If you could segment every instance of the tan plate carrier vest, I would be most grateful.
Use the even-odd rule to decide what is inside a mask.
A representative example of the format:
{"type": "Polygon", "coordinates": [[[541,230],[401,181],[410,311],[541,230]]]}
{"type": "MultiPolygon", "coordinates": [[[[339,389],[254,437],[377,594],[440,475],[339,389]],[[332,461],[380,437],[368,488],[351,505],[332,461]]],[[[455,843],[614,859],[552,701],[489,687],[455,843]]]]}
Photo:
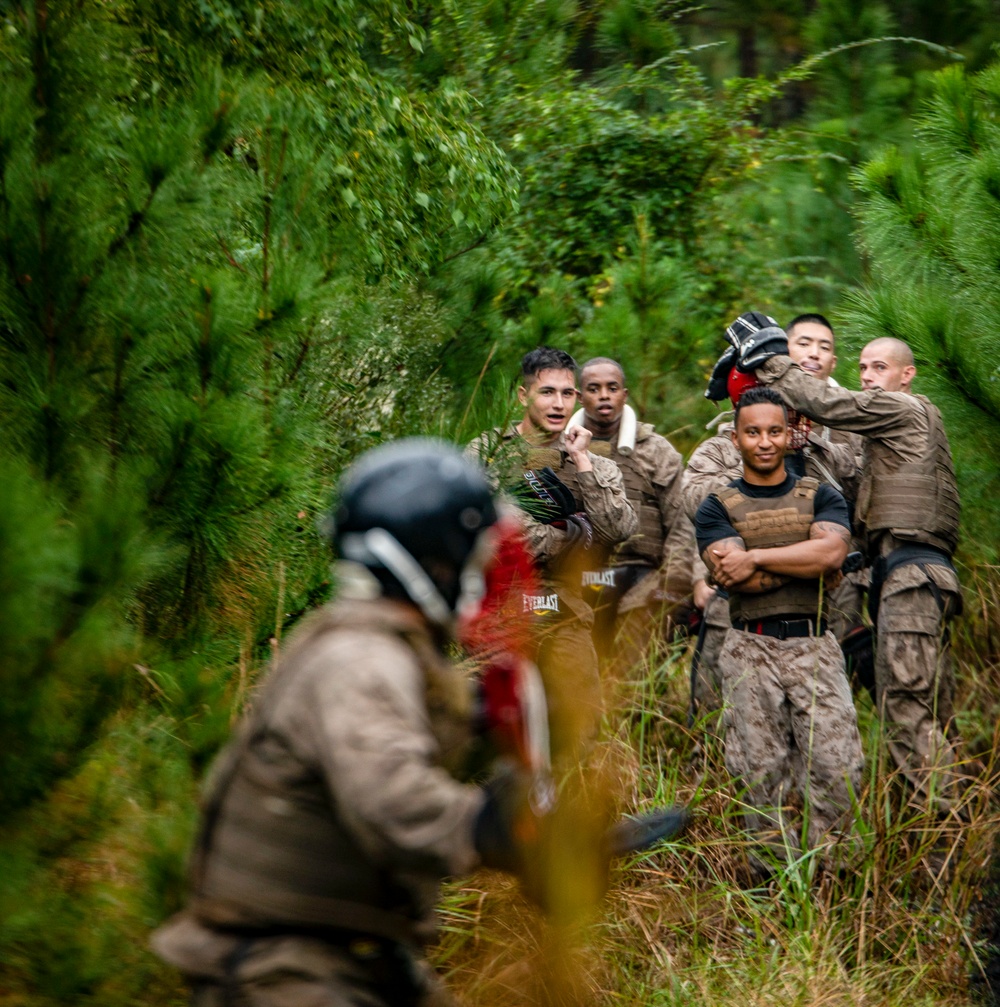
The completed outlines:
{"type": "Polygon", "coordinates": [[[435,656],[426,636],[380,620],[376,612],[339,618],[336,606],[315,612],[310,627],[299,634],[273,674],[242,730],[214,768],[192,861],[192,910],[203,923],[220,928],[274,929],[320,933],[337,928],[371,934],[409,943],[418,939],[416,927],[427,908],[415,905],[411,893],[394,881],[392,873],[365,856],[339,818],[329,790],[319,773],[305,765],[295,779],[289,779],[289,759],[270,760],[256,743],[267,736],[266,710],[273,707],[299,662],[298,657],[323,634],[342,628],[370,630],[398,636],[413,648],[428,685],[428,709],[440,708],[442,698],[435,686],[442,658],[435,656]]]}
{"type": "Polygon", "coordinates": [[[917,399],[924,405],[929,424],[927,453],[918,461],[901,464],[894,452],[873,438],[866,441],[867,461],[858,496],[856,515],[867,534],[869,551],[873,552],[878,539],[887,531],[903,541],[924,543],[943,550],[950,556],[954,553],[958,539],[960,504],[952,457],[939,410],[925,397],[918,394],[917,399]]]}
{"type": "Polygon", "coordinates": [[[615,549],[613,560],[614,564],[633,564],[658,567],[662,560],[664,538],[658,499],[649,480],[642,475],[632,458],[620,455],[609,440],[591,440],[589,449],[592,453],[609,458],[617,464],[622,474],[626,496],[639,517],[638,531],[615,549]]]}
{"type": "MultiPolygon", "coordinates": [[[[798,480],[789,492],[780,497],[752,498],[745,495],[735,486],[730,486],[716,494],[728,514],[730,522],[743,539],[747,549],[776,547],[794,544],[808,539],[814,518],[814,500],[820,482],[810,476],[798,480]]],[[[788,583],[769,591],[758,594],[730,592],[730,617],[733,622],[750,622],[787,615],[817,619],[820,614],[820,583],[818,579],[810,580],[796,578],[788,583]]]]}

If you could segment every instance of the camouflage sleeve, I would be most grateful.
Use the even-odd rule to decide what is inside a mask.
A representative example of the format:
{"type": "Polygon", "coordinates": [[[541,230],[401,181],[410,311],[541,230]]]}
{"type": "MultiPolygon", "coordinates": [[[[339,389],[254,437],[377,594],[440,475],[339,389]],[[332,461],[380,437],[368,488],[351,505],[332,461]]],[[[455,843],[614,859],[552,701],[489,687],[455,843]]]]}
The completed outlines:
{"type": "Polygon", "coordinates": [[[614,545],[627,539],[638,530],[638,516],[626,497],[622,474],[617,465],[609,459],[590,454],[593,472],[578,472],[578,481],[586,512],[591,521],[596,539],[608,545],[614,545]]]}
{"type": "Polygon", "coordinates": [[[655,488],[659,507],[661,526],[664,530],[664,540],[660,570],[662,587],[667,594],[682,596],[689,594],[691,581],[691,570],[696,550],[693,527],[685,512],[683,492],[684,469],[681,456],[664,437],[657,451],[657,461],[651,480],[655,488]]]}
{"type": "Polygon", "coordinates": [[[467,871],[478,861],[472,842],[474,822],[484,800],[481,789],[459,782],[437,763],[440,746],[429,728],[424,676],[412,650],[399,639],[360,631],[353,634],[331,634],[326,645],[317,650],[308,699],[309,736],[342,820],[364,851],[380,866],[440,877],[467,871]],[[329,673],[339,667],[349,673],[329,673]]]}
{"type": "Polygon", "coordinates": [[[830,427],[860,433],[883,442],[904,460],[918,460],[926,446],[929,424],[923,405],[915,396],[901,392],[888,392],[878,388],[855,392],[817,380],[804,372],[786,356],[777,356],[769,360],[755,372],[759,380],[779,391],[791,407],[830,427]]]}
{"type": "MultiPolygon", "coordinates": [[[[691,578],[692,587],[699,581],[704,581],[708,582],[709,572],[707,567],[700,555],[697,554],[697,549],[695,545],[694,549],[695,555],[692,567],[691,578]]],[[[692,537],[694,535],[692,526],[692,537]]]]}
{"type": "Polygon", "coordinates": [[[852,445],[844,441],[833,441],[810,432],[809,445],[810,459],[817,471],[810,471],[807,465],[807,474],[814,475],[823,482],[828,482],[845,495],[854,499],[860,475],[858,458],[852,445]]]}
{"type": "Polygon", "coordinates": [[[700,444],[690,458],[684,475],[682,488],[684,508],[689,519],[693,522],[699,506],[712,493],[724,488],[742,473],[742,469],[737,453],[735,468],[732,460],[735,450],[723,434],[717,434],[700,444]]]}
{"type": "Polygon", "coordinates": [[[536,561],[543,566],[558,557],[565,549],[570,540],[567,532],[552,525],[541,524],[525,511],[519,508],[520,519],[529,550],[536,561]]]}

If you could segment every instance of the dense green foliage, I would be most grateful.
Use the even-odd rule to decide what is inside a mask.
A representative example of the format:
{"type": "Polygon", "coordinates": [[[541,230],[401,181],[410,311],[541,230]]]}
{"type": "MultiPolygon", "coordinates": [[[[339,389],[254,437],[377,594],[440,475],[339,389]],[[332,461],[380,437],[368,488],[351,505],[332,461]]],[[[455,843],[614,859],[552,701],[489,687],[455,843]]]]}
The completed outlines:
{"type": "Polygon", "coordinates": [[[994,503],[1000,493],[1000,454],[995,429],[1000,416],[1000,388],[998,384],[1000,343],[994,323],[1000,303],[1000,67],[996,64],[972,77],[955,67],[937,75],[927,112],[918,119],[916,150],[909,156],[891,148],[868,162],[855,177],[861,197],[861,244],[873,265],[870,283],[851,298],[850,322],[867,337],[891,335],[909,342],[918,358],[921,389],[944,408],[962,482],[967,541],[980,543],[987,555],[996,558],[994,503]]]}
{"type": "Polygon", "coordinates": [[[519,354],[543,341],[623,360],[641,410],[688,448],[714,411],[700,397],[724,321],[751,306],[787,315],[821,307],[845,322],[841,374],[860,341],[886,331],[912,341],[922,370],[916,386],[940,401],[956,447],[970,533],[967,560],[995,559],[999,405],[996,383],[998,68],[984,65],[999,22],[985,0],[948,5],[842,0],[719,5],[692,11],[644,0],[575,4],[552,0],[477,0],[467,3],[192,0],[10,0],[0,5],[0,388],[6,490],[0,497],[0,730],[0,1001],[17,1005],[169,1003],[177,983],[135,940],[178,904],[197,782],[289,623],[328,591],[326,554],[315,528],[341,465],[378,439],[425,431],[464,440],[512,414],[511,384],[519,354]],[[880,35],[923,36],[938,47],[906,42],[853,45],[880,35]],[[942,44],[964,52],[973,70],[947,69],[942,44]]]}

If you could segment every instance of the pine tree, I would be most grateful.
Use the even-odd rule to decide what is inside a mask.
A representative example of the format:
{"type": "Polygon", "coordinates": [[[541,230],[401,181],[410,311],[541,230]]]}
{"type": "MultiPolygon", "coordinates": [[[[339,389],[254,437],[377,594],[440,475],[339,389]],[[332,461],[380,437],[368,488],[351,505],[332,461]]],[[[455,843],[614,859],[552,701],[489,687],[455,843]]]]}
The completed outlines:
{"type": "Polygon", "coordinates": [[[1000,342],[996,327],[1000,296],[1000,62],[973,76],[954,66],[935,75],[933,97],[917,123],[917,146],[911,154],[893,148],[870,160],[854,177],[862,199],[859,211],[861,241],[871,278],[865,290],[852,299],[851,321],[858,341],[888,335],[905,340],[914,350],[918,367],[916,389],[929,395],[942,409],[956,458],[964,509],[963,536],[969,552],[997,560],[995,516],[1000,487],[1000,342]]]}
{"type": "Polygon", "coordinates": [[[52,4],[40,0],[6,6],[0,43],[0,403],[7,433],[1,449],[14,491],[0,505],[9,534],[0,545],[3,630],[11,642],[1,659],[3,811],[19,806],[73,764],[152,640],[178,654],[207,634],[241,632],[274,615],[276,576],[300,594],[323,577],[323,551],[308,531],[332,480],[330,456],[350,450],[328,425],[336,374],[391,335],[337,330],[335,320],[367,279],[410,275],[497,219],[511,206],[511,171],[501,151],[467,123],[457,126],[464,99],[455,88],[434,92],[405,88],[405,64],[421,41],[400,7],[387,3],[366,21],[338,4],[260,8],[225,5],[226,21],[199,37],[207,10],[199,4],[115,3],[52,4]],[[34,597],[45,612],[33,626],[17,597],[34,597]]]}

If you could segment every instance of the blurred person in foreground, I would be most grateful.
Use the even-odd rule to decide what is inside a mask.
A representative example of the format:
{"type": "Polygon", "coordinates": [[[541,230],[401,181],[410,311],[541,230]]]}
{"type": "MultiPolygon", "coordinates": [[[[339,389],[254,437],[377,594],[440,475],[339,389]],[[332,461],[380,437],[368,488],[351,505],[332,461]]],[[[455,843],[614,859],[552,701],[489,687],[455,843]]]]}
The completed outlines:
{"type": "Polygon", "coordinates": [[[842,652],[825,624],[823,579],[837,576],[847,554],[851,531],[847,506],[841,494],[811,477],[798,478],[784,468],[789,434],[787,410],[778,392],[755,386],[737,400],[732,439],[742,458],[742,475],[728,486],[709,495],[697,511],[695,524],[699,549],[713,581],[728,592],[730,623],[718,661],[724,701],[723,718],[727,770],[746,787],[747,825],[780,861],[794,860],[805,846],[813,849],[848,831],[853,797],[859,790],[864,759],[842,652]],[[806,835],[799,836],[798,816],[789,809],[796,799],[802,801],[806,835]]]}
{"type": "Polygon", "coordinates": [[[354,464],[342,478],[331,534],[337,555],[338,596],[300,625],[256,694],[253,708],[209,775],[192,862],[189,906],[152,935],[156,953],[182,971],[193,986],[193,1007],[427,1007],[454,1003],[424,959],[422,948],[435,937],[434,909],[442,879],[483,866],[509,870],[556,923],[577,920],[601,898],[609,857],[643,847],[682,828],[684,816],[671,812],[624,823],[607,832],[604,813],[566,815],[549,779],[544,700],[530,662],[531,635],[519,625],[510,603],[531,587],[533,571],[516,525],[499,515],[485,474],[450,445],[423,439],[377,447],[354,464]],[[469,742],[485,729],[504,755],[483,787],[466,781],[469,742]],[[445,655],[458,640],[480,661],[479,677],[473,680],[445,655]]]}

